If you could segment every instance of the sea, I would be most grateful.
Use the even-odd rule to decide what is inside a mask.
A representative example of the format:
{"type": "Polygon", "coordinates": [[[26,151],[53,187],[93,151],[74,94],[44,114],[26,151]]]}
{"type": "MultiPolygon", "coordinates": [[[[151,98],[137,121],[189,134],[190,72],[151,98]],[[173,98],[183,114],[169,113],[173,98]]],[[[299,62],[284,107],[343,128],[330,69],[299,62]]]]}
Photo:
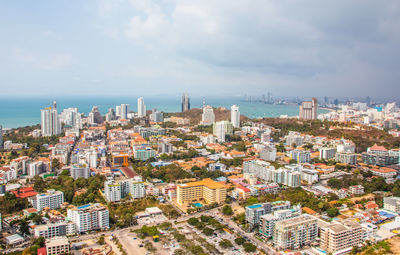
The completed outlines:
{"type": "MultiPolygon", "coordinates": [[[[130,104],[130,110],[137,111],[137,97],[56,97],[52,98],[0,98],[0,124],[5,128],[14,128],[40,124],[40,109],[51,106],[53,101],[57,101],[57,107],[60,113],[64,108],[75,107],[82,113],[86,115],[90,112],[93,106],[97,106],[102,114],[105,114],[109,108],[115,108],[116,105],[125,104],[130,104]]],[[[277,104],[265,104],[261,102],[248,102],[239,97],[212,97],[210,98],[205,98],[205,104],[215,107],[224,107],[228,109],[234,104],[238,105],[242,114],[250,118],[275,117],[286,115],[290,117],[298,115],[299,108],[297,105],[277,104]]],[[[181,97],[162,96],[154,97],[143,97],[147,110],[155,109],[165,112],[177,112],[181,111],[181,97]]],[[[199,108],[203,106],[203,98],[197,98],[195,97],[191,99],[191,108],[199,108]]],[[[319,109],[320,114],[328,111],[319,109]]]]}

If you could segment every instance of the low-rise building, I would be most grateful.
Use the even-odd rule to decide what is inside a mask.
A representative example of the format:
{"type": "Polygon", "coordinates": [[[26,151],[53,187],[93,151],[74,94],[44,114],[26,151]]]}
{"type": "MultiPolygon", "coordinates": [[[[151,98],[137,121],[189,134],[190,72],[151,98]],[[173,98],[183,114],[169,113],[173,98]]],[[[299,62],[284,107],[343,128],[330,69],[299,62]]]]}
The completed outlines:
{"type": "Polygon", "coordinates": [[[355,186],[350,186],[349,189],[350,193],[354,195],[363,195],[364,193],[364,187],[361,185],[353,185],[355,186]]]}
{"type": "Polygon", "coordinates": [[[68,238],[64,237],[55,237],[57,238],[53,238],[46,240],[46,245],[45,243],[46,249],[46,251],[47,255],[54,255],[65,254],[69,254],[70,250],[70,246],[68,238]]]}
{"type": "Polygon", "coordinates": [[[400,197],[384,197],[384,209],[392,212],[399,213],[400,213],[400,197]]]}
{"type": "Polygon", "coordinates": [[[214,181],[208,178],[201,181],[193,182],[182,184],[177,185],[177,203],[181,205],[187,203],[195,202],[204,199],[205,202],[209,204],[215,203],[219,204],[225,202],[226,196],[226,186],[220,183],[214,181]]]}

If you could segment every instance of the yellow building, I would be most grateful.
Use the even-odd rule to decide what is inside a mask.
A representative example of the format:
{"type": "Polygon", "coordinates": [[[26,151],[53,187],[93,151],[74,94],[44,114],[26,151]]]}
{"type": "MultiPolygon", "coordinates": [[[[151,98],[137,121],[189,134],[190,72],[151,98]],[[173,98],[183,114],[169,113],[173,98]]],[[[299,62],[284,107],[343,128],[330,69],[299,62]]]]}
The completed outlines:
{"type": "Polygon", "coordinates": [[[201,181],[193,182],[182,184],[177,185],[177,202],[180,206],[184,204],[198,201],[202,199],[208,204],[217,203],[221,203],[225,201],[226,197],[226,186],[212,180],[208,178],[201,181]]]}

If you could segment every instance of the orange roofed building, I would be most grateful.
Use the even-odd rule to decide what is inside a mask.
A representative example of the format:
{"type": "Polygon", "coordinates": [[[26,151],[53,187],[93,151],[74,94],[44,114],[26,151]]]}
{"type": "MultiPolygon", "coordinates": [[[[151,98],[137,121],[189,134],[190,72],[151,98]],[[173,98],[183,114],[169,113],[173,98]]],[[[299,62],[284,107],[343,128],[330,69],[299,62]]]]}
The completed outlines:
{"type": "Polygon", "coordinates": [[[226,185],[222,184],[208,178],[201,181],[199,181],[186,183],[177,185],[177,204],[182,205],[194,202],[198,202],[204,200],[208,204],[218,203],[219,204],[224,202],[226,198],[226,185]]]}

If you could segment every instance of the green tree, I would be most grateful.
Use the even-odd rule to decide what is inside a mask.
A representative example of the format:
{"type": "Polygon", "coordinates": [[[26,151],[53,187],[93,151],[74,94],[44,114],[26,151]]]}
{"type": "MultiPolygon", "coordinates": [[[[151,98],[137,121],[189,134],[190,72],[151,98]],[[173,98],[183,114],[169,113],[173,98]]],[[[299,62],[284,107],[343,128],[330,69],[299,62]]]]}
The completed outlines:
{"type": "Polygon", "coordinates": [[[239,237],[234,240],[236,244],[241,245],[243,245],[246,241],[243,237],[239,237]]]}
{"type": "Polygon", "coordinates": [[[338,215],[339,214],[339,210],[336,208],[334,207],[330,207],[332,208],[327,209],[327,211],[326,211],[329,217],[334,217],[338,215]]]}
{"type": "Polygon", "coordinates": [[[205,227],[202,232],[203,234],[207,236],[211,236],[214,232],[211,228],[205,227]]]}
{"type": "Polygon", "coordinates": [[[225,205],[222,209],[222,213],[225,215],[232,215],[233,213],[232,207],[228,205],[225,205]]]}
{"type": "Polygon", "coordinates": [[[197,226],[199,223],[198,219],[193,217],[194,218],[189,218],[187,222],[189,222],[187,223],[193,226],[197,226]]]}
{"type": "Polygon", "coordinates": [[[328,184],[331,188],[340,189],[344,186],[343,185],[342,181],[336,178],[332,178],[328,180],[328,184]]]}
{"type": "Polygon", "coordinates": [[[257,251],[256,250],[256,246],[248,242],[247,242],[243,244],[244,250],[248,253],[257,251]]]}
{"type": "Polygon", "coordinates": [[[220,247],[224,248],[225,249],[233,247],[233,245],[230,240],[226,239],[224,239],[219,242],[220,247]]]}
{"type": "Polygon", "coordinates": [[[105,239],[104,235],[101,235],[98,240],[97,243],[101,245],[104,245],[105,243],[105,239]]]}

